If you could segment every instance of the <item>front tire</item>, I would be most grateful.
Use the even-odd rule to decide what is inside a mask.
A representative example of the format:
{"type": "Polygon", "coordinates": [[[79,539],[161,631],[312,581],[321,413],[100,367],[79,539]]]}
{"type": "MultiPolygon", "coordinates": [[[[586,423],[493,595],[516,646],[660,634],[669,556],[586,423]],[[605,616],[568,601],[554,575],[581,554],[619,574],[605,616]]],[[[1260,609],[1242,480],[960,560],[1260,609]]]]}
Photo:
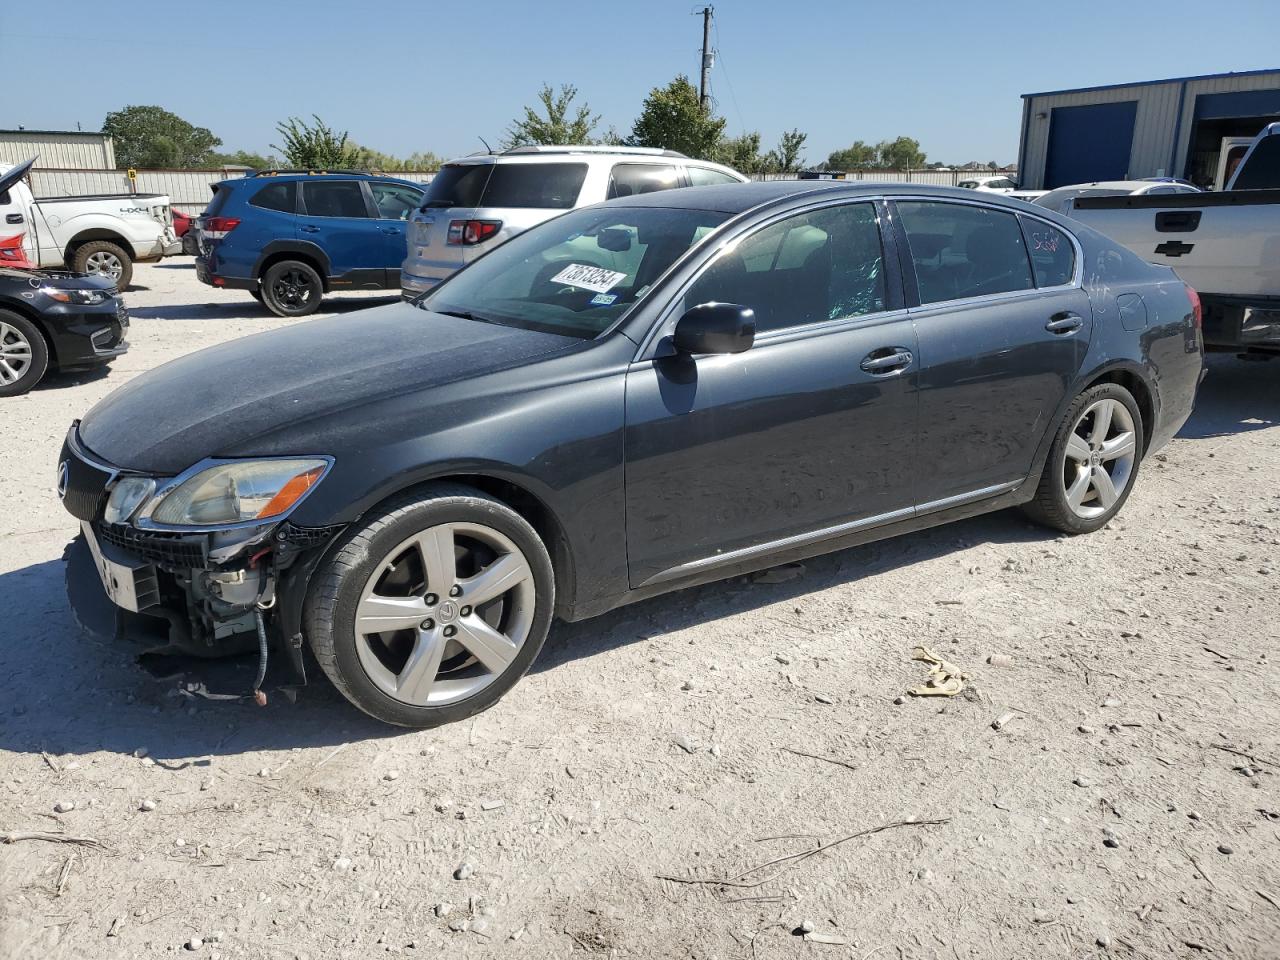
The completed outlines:
{"type": "Polygon", "coordinates": [[[133,264],[131,258],[122,247],[110,241],[102,240],[94,240],[83,244],[76,249],[72,259],[72,267],[77,272],[106,277],[112,281],[120,291],[126,290],[132,282],[133,264]]]}
{"type": "Polygon", "coordinates": [[[49,360],[48,347],[39,329],[27,318],[11,311],[0,310],[0,397],[16,396],[27,393],[42,379],[47,369],[49,360]]]}
{"type": "Polygon", "coordinates": [[[318,308],[323,295],[323,282],[318,272],[308,263],[294,260],[284,260],[271,265],[262,277],[260,288],[263,303],[272,313],[285,318],[296,318],[311,314],[318,308]]]}
{"type": "Polygon", "coordinates": [[[1035,521],[1073,535],[1092,532],[1106,525],[1120,510],[1136,482],[1144,446],[1144,426],[1138,406],[1129,391],[1117,384],[1103,383],[1082,392],[1072,404],[1054,440],[1034,498],[1023,509],[1035,521]]]}
{"type": "Polygon", "coordinates": [[[317,661],[338,690],[360,710],[386,723],[422,729],[467,718],[495,704],[531,666],[545,640],[554,611],[554,575],[547,549],[531,525],[508,506],[467,486],[435,483],[397,501],[340,540],[314,578],[305,602],[305,629],[317,661]]]}

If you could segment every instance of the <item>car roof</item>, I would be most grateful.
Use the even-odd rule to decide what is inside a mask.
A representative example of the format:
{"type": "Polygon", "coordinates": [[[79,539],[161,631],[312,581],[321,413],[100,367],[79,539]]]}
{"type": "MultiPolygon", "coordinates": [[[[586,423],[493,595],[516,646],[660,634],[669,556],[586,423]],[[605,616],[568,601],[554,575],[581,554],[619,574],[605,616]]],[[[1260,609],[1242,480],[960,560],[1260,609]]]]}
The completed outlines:
{"type": "Polygon", "coordinates": [[[421,189],[425,188],[425,184],[401,178],[362,171],[335,170],[331,171],[285,171],[259,171],[221,181],[216,185],[220,187],[252,183],[315,181],[331,178],[367,180],[381,182],[393,182],[421,189]]]}
{"type": "Polygon", "coordinates": [[[1030,212],[1025,201],[1004,198],[1001,194],[984,194],[979,198],[969,189],[904,182],[860,181],[775,180],[771,181],[681,188],[677,190],[657,191],[609,201],[615,205],[711,210],[732,214],[738,214],[756,208],[802,196],[819,194],[855,198],[861,196],[901,195],[947,198],[1005,206],[1016,211],[1030,212]]]}

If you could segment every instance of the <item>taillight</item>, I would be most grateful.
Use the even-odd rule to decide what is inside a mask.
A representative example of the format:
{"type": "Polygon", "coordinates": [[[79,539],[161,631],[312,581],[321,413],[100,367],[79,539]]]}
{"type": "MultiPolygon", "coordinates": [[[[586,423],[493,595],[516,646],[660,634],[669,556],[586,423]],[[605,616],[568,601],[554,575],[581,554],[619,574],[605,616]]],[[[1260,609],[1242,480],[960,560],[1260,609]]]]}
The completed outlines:
{"type": "Polygon", "coordinates": [[[222,239],[239,225],[241,220],[237,218],[219,217],[207,217],[203,222],[202,233],[207,239],[222,239]]]}
{"type": "Polygon", "coordinates": [[[497,234],[502,225],[502,221],[484,220],[452,220],[449,225],[446,242],[450,245],[473,245],[481,243],[491,238],[497,234]]]}
{"type": "Polygon", "coordinates": [[[1197,292],[1188,285],[1185,285],[1188,296],[1191,302],[1195,329],[1201,330],[1203,322],[1203,312],[1201,300],[1197,292]]]}

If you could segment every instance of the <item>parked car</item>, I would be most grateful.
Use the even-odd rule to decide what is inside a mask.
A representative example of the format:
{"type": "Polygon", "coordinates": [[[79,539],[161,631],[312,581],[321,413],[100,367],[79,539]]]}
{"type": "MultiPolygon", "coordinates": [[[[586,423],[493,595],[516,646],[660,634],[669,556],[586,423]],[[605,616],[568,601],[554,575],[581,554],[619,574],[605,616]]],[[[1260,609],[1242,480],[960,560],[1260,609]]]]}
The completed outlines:
{"type": "Polygon", "coordinates": [[[175,235],[181,243],[181,251],[184,255],[195,256],[199,254],[198,238],[199,234],[194,228],[195,218],[173,207],[172,214],[175,235]]]}
{"type": "Polygon", "coordinates": [[[1083,225],[996,194],[904,184],[778,181],[639,194],[567,213],[524,232],[415,301],[280,329],[190,354],[132,379],[70,427],[60,459],[66,507],[83,526],[70,554],[69,584],[78,611],[112,596],[127,632],[157,625],[174,644],[213,654],[260,635],[299,671],[304,641],[336,687],[360,709],[389,723],[429,727],[491,706],[532,664],[554,615],[575,621],[648,596],[1006,507],[1021,506],[1045,525],[1074,535],[1099,529],[1118,513],[1137,480],[1143,457],[1161,448],[1188,418],[1203,367],[1195,297],[1170,269],[1152,266],[1083,225]]]}
{"type": "Polygon", "coordinates": [[[957,182],[957,187],[965,189],[973,189],[988,192],[1008,194],[1018,189],[1017,182],[1007,175],[991,175],[993,176],[972,177],[957,182]]]}
{"type": "Polygon", "coordinates": [[[400,272],[403,295],[409,299],[426,291],[458,269],[531,226],[571,209],[610,199],[680,187],[745,182],[747,178],[726,166],[689,158],[675,151],[607,146],[521,146],[496,154],[476,155],[445,164],[427,188],[421,207],[412,217],[407,255],[400,272]]]}
{"type": "Polygon", "coordinates": [[[279,171],[273,169],[213,184],[213,199],[196,224],[200,248],[196,261],[197,278],[211,286],[247,290],[277,316],[300,317],[316,311],[324,294],[340,289],[399,289],[408,215],[422,202],[423,186],[409,181],[352,171],[279,171]]]}
{"type": "Polygon", "coordinates": [[[158,194],[120,194],[35,198],[24,180],[36,158],[0,172],[0,215],[5,226],[25,230],[24,247],[27,259],[41,267],[68,267],[75,272],[103,275],[122,291],[130,286],[134,262],[152,262],[179,251],[171,222],[169,196],[158,194]]]}
{"type": "Polygon", "coordinates": [[[1167,178],[1155,178],[1144,180],[1104,181],[1060,187],[1046,192],[1031,201],[1036,204],[1069,216],[1073,214],[1074,204],[1080,199],[1086,198],[1132,196],[1167,196],[1179,194],[1200,193],[1199,189],[1192,184],[1167,178]]]}
{"type": "Polygon", "coordinates": [[[1280,123],[1272,123],[1255,138],[1224,191],[1184,193],[1176,196],[1147,191],[1145,195],[1110,198],[1078,198],[1071,215],[1109,236],[1148,261],[1174,268],[1181,278],[1200,292],[1204,309],[1204,337],[1208,349],[1267,359],[1280,355],[1280,185],[1280,123]]]}
{"type": "Polygon", "coordinates": [[[104,277],[34,269],[21,269],[0,265],[0,398],[26,394],[41,381],[49,369],[69,371],[104,365],[127,351],[128,313],[112,282],[104,277]]]}

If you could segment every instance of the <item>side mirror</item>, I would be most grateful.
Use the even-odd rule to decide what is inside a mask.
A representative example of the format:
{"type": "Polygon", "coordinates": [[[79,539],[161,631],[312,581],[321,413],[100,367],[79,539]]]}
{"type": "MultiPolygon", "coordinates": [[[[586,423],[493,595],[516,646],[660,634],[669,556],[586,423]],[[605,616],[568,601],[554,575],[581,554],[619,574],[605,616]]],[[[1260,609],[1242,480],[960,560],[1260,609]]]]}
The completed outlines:
{"type": "Polygon", "coordinates": [[[730,354],[744,352],[753,345],[756,325],[754,310],[737,304],[710,302],[697,305],[688,310],[676,324],[673,340],[676,351],[685,354],[730,354]]]}

